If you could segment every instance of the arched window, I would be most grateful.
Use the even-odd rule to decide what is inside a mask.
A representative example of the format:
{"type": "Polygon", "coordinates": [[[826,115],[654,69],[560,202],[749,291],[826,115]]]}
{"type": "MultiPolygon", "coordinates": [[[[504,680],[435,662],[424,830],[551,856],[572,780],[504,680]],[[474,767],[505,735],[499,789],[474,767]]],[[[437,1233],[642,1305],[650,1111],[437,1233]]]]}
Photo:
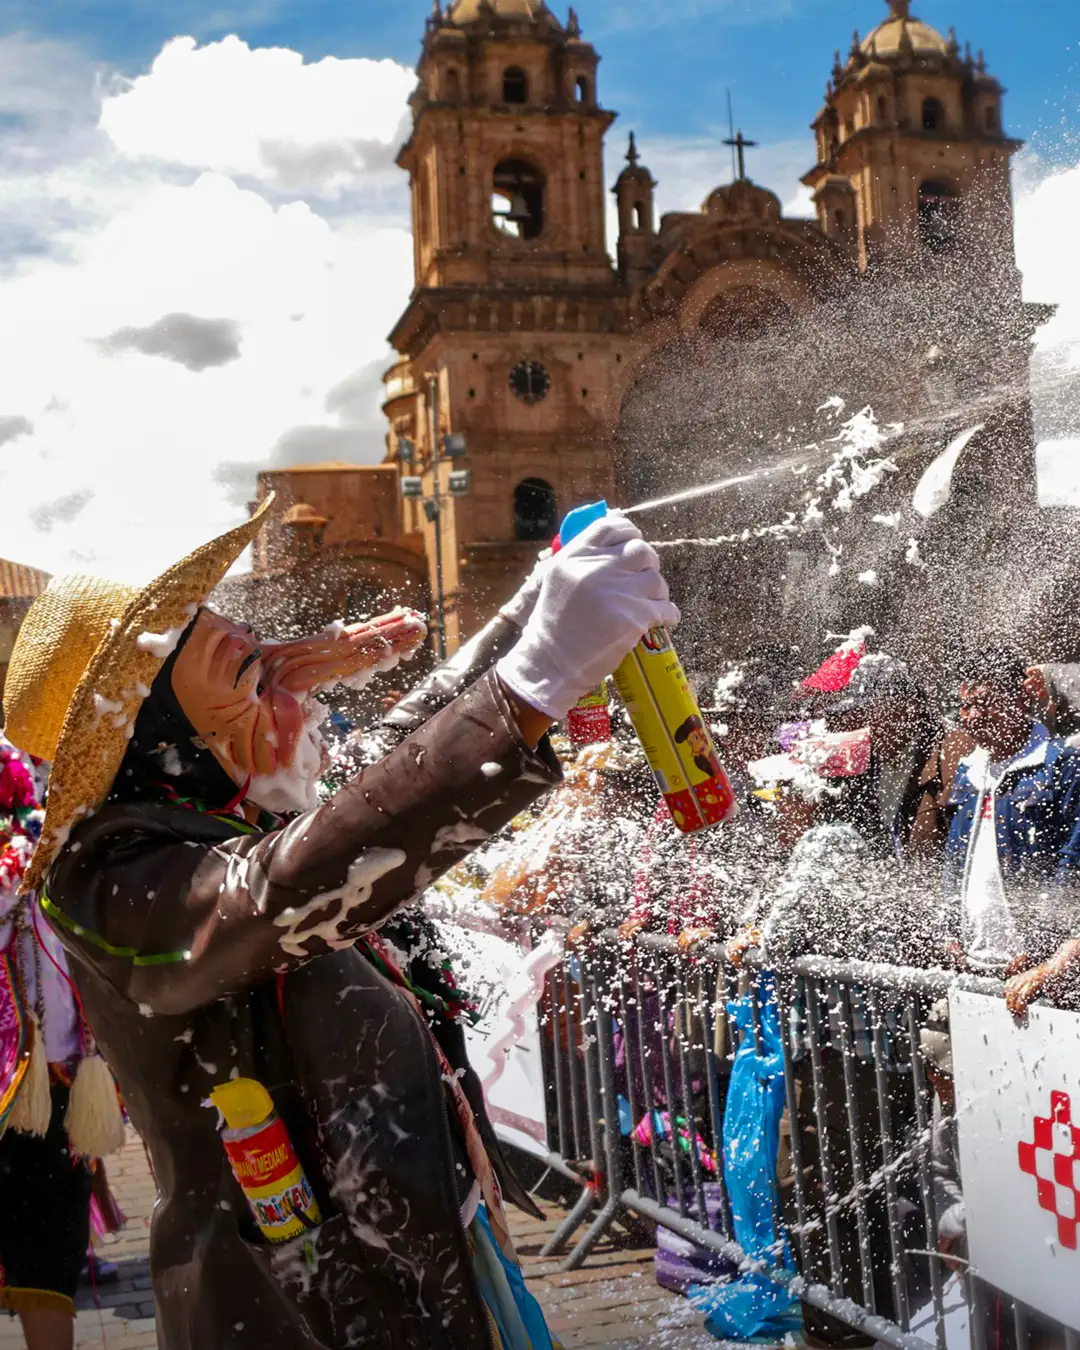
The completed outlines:
{"type": "Polygon", "coordinates": [[[460,96],[460,76],[457,68],[450,68],[446,73],[445,90],[446,88],[446,100],[456,102],[460,96]]]}
{"type": "Polygon", "coordinates": [[[826,111],[819,133],[821,140],[823,163],[835,158],[839,148],[839,118],[834,109],[829,106],[826,111]]]}
{"type": "Polygon", "coordinates": [[[556,494],[552,486],[544,480],[537,478],[528,478],[519,483],[514,490],[513,503],[513,524],[515,539],[523,541],[551,541],[558,529],[556,494]]]}
{"type": "Polygon", "coordinates": [[[952,252],[959,243],[961,228],[961,202],[955,191],[949,185],[935,181],[925,181],[920,185],[918,204],[919,233],[923,244],[931,253],[944,254],[952,252]]]}
{"type": "Polygon", "coordinates": [[[886,97],[879,97],[877,100],[877,116],[879,123],[885,123],[888,119],[888,107],[886,97]]]}
{"type": "Polygon", "coordinates": [[[647,230],[647,213],[644,204],[639,202],[633,207],[632,220],[634,230],[643,232],[647,230]]]}
{"type": "Polygon", "coordinates": [[[504,70],[503,81],[503,101],[508,104],[525,104],[528,100],[528,79],[525,72],[516,66],[504,70]]]}
{"type": "Polygon", "coordinates": [[[417,181],[416,208],[417,213],[416,222],[416,233],[421,238],[427,238],[431,227],[431,195],[430,184],[426,172],[421,171],[417,181]]]}
{"type": "Polygon", "coordinates": [[[997,108],[993,106],[988,106],[985,112],[985,128],[987,132],[994,133],[1000,131],[1000,123],[997,108]]]}
{"type": "Polygon", "coordinates": [[[843,210],[836,210],[834,213],[834,229],[837,234],[842,234],[846,227],[846,219],[843,210]]]}
{"type": "Polygon", "coordinates": [[[585,105],[591,101],[591,93],[589,81],[584,77],[580,77],[576,80],[575,87],[576,101],[585,105]]]}
{"type": "Polygon", "coordinates": [[[922,106],[922,123],[924,131],[933,132],[944,130],[946,121],[944,105],[936,98],[926,98],[922,106]]]}
{"type": "Polygon", "coordinates": [[[497,163],[493,176],[491,202],[492,222],[501,233],[523,240],[535,239],[542,233],[544,222],[544,179],[540,171],[526,161],[511,159],[497,163]]]}

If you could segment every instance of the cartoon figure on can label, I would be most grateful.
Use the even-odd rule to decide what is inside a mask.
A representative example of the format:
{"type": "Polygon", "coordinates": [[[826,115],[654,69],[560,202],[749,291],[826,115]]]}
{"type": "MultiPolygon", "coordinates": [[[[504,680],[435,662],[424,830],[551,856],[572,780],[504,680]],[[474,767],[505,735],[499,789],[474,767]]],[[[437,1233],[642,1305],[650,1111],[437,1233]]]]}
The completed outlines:
{"type": "Polygon", "coordinates": [[[653,653],[659,653],[672,650],[670,638],[665,629],[653,629],[642,637],[640,645],[647,651],[653,653]]]}
{"type": "Polygon", "coordinates": [[[695,765],[707,778],[719,777],[723,772],[723,768],[714,748],[702,718],[695,714],[687,718],[676,730],[674,734],[675,742],[680,745],[687,744],[695,765]]]}

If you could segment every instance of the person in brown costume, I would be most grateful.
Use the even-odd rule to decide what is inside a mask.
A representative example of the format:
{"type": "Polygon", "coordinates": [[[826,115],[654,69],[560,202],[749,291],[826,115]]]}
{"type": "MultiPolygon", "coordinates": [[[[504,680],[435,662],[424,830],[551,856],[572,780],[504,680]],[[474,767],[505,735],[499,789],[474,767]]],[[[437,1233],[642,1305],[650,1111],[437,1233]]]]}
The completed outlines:
{"type": "Polygon", "coordinates": [[[406,611],[352,627],[337,626],[303,643],[271,644],[206,606],[207,596],[258,530],[259,516],[194,553],[137,593],[90,578],[56,579],[28,613],[10,664],[5,695],[6,732],[16,745],[54,762],[47,819],[26,879],[67,949],[91,1025],[151,1153],[160,1193],[152,1231],[152,1268],[162,1350],[546,1350],[553,1342],[514,1262],[498,1181],[473,1108],[392,961],[380,969],[359,948],[391,914],[560,779],[544,733],[652,627],[677,621],[653,553],[630,522],[615,514],[593,526],[542,568],[510,606],[516,642],[499,619],[496,646],[510,647],[489,670],[482,640],[427,683],[435,714],[319,806],[313,788],[321,768],[314,694],[410,655],[424,637],[423,623],[406,611]],[[210,1093],[240,1077],[268,1089],[319,1201],[321,1225],[281,1245],[265,1243],[224,1153],[210,1093]]]}

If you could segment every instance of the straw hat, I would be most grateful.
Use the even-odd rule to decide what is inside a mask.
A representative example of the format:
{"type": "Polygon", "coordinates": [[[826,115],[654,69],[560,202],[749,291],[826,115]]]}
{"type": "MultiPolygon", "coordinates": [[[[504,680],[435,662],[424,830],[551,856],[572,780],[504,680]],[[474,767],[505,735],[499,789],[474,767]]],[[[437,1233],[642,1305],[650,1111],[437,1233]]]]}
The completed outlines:
{"type": "Polygon", "coordinates": [[[270,496],[245,523],[194,551],[148,585],[136,588],[80,575],[55,578],[31,607],[23,623],[10,660],[4,692],[5,735],[20,749],[52,763],[44,827],[21,888],[25,892],[39,885],[76,822],[94,813],[106,799],[121,765],[139,710],[157,675],[199,609],[257,533],[272,500],[270,496]]]}

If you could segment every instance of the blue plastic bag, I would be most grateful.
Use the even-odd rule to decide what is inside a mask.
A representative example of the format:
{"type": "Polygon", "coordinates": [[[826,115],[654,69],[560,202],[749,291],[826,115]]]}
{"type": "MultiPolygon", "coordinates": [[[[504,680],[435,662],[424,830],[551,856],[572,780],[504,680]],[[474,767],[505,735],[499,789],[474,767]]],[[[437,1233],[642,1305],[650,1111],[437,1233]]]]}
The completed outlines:
{"type": "MultiPolygon", "coordinates": [[[[776,1170],[780,1123],[786,1103],[780,1022],[772,979],[762,975],[759,993],[760,1054],[754,1043],[751,993],[728,1004],[729,1017],[741,1040],[733,1062],[724,1121],[724,1175],[732,1211],[735,1238],[748,1257],[762,1257],[770,1264],[794,1268],[786,1240],[775,1232],[774,1215],[777,1192],[776,1170]]],[[[747,1272],[728,1285],[703,1286],[689,1291],[693,1304],[707,1313],[706,1329],[718,1339],[777,1338],[802,1327],[798,1301],[785,1289],[759,1274],[747,1272]]]]}

